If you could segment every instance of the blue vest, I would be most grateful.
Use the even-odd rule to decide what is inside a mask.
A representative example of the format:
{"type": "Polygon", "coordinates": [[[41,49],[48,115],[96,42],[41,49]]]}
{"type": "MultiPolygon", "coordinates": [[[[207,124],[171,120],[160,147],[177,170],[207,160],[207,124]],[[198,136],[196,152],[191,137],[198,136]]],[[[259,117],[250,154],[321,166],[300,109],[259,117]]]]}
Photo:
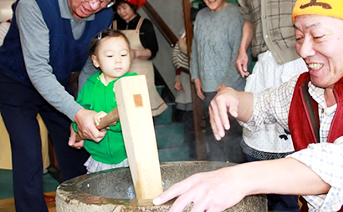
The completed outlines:
{"type": "MultiPolygon", "coordinates": [[[[50,55],[50,60],[49,64],[53,68],[53,73],[61,84],[65,86],[68,84],[71,72],[76,72],[81,71],[88,57],[88,53],[90,41],[98,32],[109,27],[112,21],[113,12],[111,8],[106,8],[97,13],[93,21],[87,21],[84,31],[79,39],[75,40],[73,36],[70,20],[61,18],[58,0],[36,0],[43,15],[44,20],[49,30],[50,40],[50,47],[49,51],[50,55]]],[[[10,28],[2,46],[0,48],[0,70],[8,74],[15,80],[32,87],[32,85],[27,73],[25,66],[21,48],[18,27],[16,21],[15,14],[13,17],[10,28]]]]}

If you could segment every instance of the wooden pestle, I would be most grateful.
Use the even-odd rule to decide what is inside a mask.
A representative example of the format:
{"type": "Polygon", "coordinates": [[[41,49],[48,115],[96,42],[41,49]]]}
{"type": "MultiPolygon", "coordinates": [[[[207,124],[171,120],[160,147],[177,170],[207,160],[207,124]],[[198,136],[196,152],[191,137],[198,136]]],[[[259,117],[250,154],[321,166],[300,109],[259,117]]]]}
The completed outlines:
{"type": "Polygon", "coordinates": [[[153,199],[163,192],[162,182],[160,168],[156,139],[153,122],[147,85],[146,79],[144,75],[137,76],[124,77],[115,82],[115,90],[117,102],[117,106],[121,123],[123,135],[133,183],[137,199],[153,199]]]}

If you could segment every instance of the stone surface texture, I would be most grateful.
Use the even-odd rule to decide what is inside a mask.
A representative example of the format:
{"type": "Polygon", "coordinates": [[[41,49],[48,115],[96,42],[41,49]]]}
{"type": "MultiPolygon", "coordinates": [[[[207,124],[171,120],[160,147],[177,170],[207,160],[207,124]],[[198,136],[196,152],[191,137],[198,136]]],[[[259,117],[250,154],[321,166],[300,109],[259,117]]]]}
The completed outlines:
{"type": "MultiPolygon", "coordinates": [[[[123,169],[111,170],[104,171],[92,174],[84,175],[74,178],[63,183],[57,188],[56,195],[56,212],[63,212],[132,212],[161,212],[168,211],[173,202],[173,200],[161,206],[154,206],[151,199],[139,200],[135,198],[134,190],[129,169],[124,167],[123,169]]],[[[231,166],[236,164],[223,162],[194,161],[190,162],[171,162],[161,163],[161,171],[164,191],[172,185],[196,173],[214,170],[225,167],[231,166]]],[[[229,212],[267,212],[267,200],[265,195],[247,196],[239,203],[235,206],[225,211],[229,212]]],[[[183,211],[190,211],[190,206],[183,211]]]]}

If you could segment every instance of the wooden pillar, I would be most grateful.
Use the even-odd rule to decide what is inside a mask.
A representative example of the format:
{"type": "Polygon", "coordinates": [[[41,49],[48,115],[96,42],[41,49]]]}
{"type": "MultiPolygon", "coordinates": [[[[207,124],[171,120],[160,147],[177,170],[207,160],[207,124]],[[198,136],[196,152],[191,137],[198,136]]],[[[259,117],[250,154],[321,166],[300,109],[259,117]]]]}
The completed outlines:
{"type": "MultiPolygon", "coordinates": [[[[193,82],[191,82],[191,88],[192,98],[193,108],[194,126],[196,141],[196,147],[197,159],[199,160],[203,160],[207,159],[206,148],[205,143],[204,134],[201,128],[202,119],[203,115],[203,107],[202,100],[197,96],[195,86],[193,82]]],[[[186,34],[188,61],[190,61],[191,47],[193,35],[193,29],[191,17],[190,11],[191,13],[192,3],[188,0],[183,0],[183,4],[184,22],[186,34]]]]}

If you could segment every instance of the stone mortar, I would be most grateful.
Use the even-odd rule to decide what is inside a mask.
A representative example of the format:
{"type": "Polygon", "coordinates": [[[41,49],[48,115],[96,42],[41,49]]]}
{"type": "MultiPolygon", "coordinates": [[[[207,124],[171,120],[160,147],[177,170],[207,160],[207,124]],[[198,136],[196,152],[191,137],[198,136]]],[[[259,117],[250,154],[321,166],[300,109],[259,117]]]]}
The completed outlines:
{"type": "MultiPolygon", "coordinates": [[[[56,212],[121,212],[163,212],[168,211],[173,202],[172,201],[160,206],[154,206],[151,199],[139,200],[135,198],[132,180],[130,172],[128,168],[123,169],[109,170],[87,175],[83,175],[64,182],[57,188],[56,195],[56,212]]],[[[225,167],[236,165],[232,163],[200,161],[190,162],[171,162],[161,163],[161,172],[164,191],[172,185],[186,178],[191,175],[196,173],[214,170],[225,167]]],[[[238,204],[231,208],[226,210],[228,212],[267,212],[267,200],[265,195],[256,195],[246,197],[238,204]]],[[[192,205],[190,205],[183,211],[189,211],[192,205]]]]}

